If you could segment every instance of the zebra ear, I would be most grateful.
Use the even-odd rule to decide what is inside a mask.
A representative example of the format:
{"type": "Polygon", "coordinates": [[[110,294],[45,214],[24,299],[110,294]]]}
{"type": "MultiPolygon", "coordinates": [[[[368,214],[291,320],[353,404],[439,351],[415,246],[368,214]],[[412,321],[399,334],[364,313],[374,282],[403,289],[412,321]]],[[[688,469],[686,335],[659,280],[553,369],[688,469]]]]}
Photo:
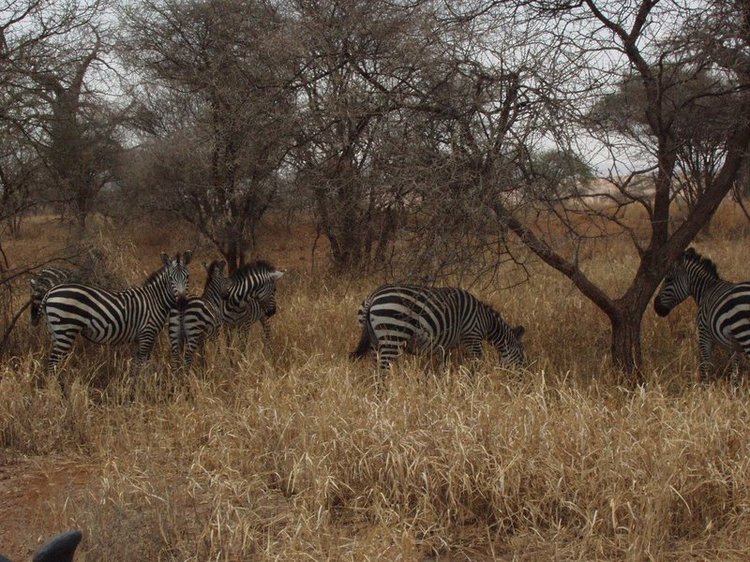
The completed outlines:
{"type": "Polygon", "coordinates": [[[35,278],[31,278],[29,281],[30,285],[32,288],[36,287],[37,281],[35,278]]]}
{"type": "Polygon", "coordinates": [[[226,261],[224,260],[220,260],[217,264],[218,269],[219,269],[222,273],[226,265],[226,261]]]}
{"type": "Polygon", "coordinates": [[[690,247],[685,250],[684,255],[688,257],[693,257],[697,256],[697,252],[696,251],[693,247],[690,247]]]}
{"type": "Polygon", "coordinates": [[[275,270],[275,271],[271,273],[271,277],[274,281],[282,277],[286,272],[285,270],[275,270]]]}
{"type": "Polygon", "coordinates": [[[207,272],[209,269],[209,264],[205,262],[202,262],[202,266],[207,272]]]}
{"type": "Polygon", "coordinates": [[[168,254],[164,252],[161,252],[160,255],[164,266],[169,266],[171,262],[170,258],[168,254]]]}
{"type": "Polygon", "coordinates": [[[512,331],[516,338],[520,340],[525,333],[525,329],[524,326],[520,325],[513,328],[512,327],[512,331]]]}
{"type": "Polygon", "coordinates": [[[192,257],[192,251],[188,250],[189,251],[184,252],[182,256],[183,265],[187,266],[190,262],[192,257]]]}

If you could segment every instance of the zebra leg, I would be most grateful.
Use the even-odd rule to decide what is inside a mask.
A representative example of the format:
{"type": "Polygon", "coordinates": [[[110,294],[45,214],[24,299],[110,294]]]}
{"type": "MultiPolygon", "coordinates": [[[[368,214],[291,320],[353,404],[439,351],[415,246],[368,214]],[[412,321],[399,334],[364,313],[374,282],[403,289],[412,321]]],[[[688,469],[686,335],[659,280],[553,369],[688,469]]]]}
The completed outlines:
{"type": "Polygon", "coordinates": [[[178,370],[181,366],[181,353],[179,341],[175,338],[170,337],[171,366],[172,370],[174,371],[178,370]]]}
{"type": "MultiPolygon", "coordinates": [[[[78,334],[78,330],[56,331],[52,326],[48,324],[48,328],[52,339],[52,346],[49,353],[46,371],[47,378],[57,374],[59,379],[58,367],[60,362],[71,352],[76,338],[78,334]]],[[[41,386],[41,382],[40,377],[37,377],[36,382],[37,387],[41,386]]]]}
{"type": "Polygon", "coordinates": [[[270,317],[264,315],[260,320],[262,326],[263,332],[264,340],[267,345],[270,345],[271,341],[270,317]]]}
{"type": "Polygon", "coordinates": [[[462,342],[465,349],[469,355],[473,359],[477,359],[481,358],[482,354],[481,339],[467,339],[462,342]]]}
{"type": "Polygon", "coordinates": [[[187,340],[185,347],[186,347],[185,354],[185,361],[186,371],[190,372],[193,362],[194,354],[199,347],[202,347],[205,342],[205,338],[199,337],[192,337],[187,340]]]}
{"type": "MultiPolygon", "coordinates": [[[[59,363],[71,352],[73,341],[68,342],[64,340],[55,340],[48,356],[48,361],[46,369],[46,373],[47,377],[57,374],[59,363]]],[[[37,386],[41,386],[41,378],[38,376],[36,380],[37,386]]]]}
{"type": "Polygon", "coordinates": [[[731,364],[730,381],[734,389],[739,388],[740,384],[740,377],[739,373],[740,369],[740,355],[738,351],[733,351],[731,358],[731,364]]]}
{"type": "Polygon", "coordinates": [[[702,332],[699,335],[700,366],[699,364],[700,383],[704,384],[708,382],[709,373],[713,371],[712,355],[713,347],[713,343],[709,336],[704,336],[702,332]]]}
{"type": "Polygon", "coordinates": [[[142,367],[148,362],[155,343],[156,333],[150,330],[139,335],[137,339],[137,348],[130,374],[130,393],[132,397],[135,386],[135,381],[136,377],[140,372],[142,367]]]}

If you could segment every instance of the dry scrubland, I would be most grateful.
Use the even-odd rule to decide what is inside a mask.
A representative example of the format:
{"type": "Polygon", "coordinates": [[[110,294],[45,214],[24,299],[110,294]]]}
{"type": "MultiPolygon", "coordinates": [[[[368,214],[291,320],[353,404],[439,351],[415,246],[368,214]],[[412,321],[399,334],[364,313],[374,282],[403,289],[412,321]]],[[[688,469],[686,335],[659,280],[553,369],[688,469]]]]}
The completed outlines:
{"type": "MultiPolygon", "coordinates": [[[[42,368],[48,343],[43,329],[32,331],[25,320],[19,331],[16,357],[0,365],[0,494],[6,529],[1,549],[24,560],[42,537],[74,526],[86,533],[78,560],[593,560],[746,560],[750,545],[750,403],[746,388],[735,398],[724,382],[695,389],[696,355],[694,304],[685,304],[664,321],[647,312],[643,334],[648,386],[636,392],[620,388],[609,366],[607,321],[558,275],[532,261],[536,275],[529,283],[501,291],[504,278],[473,290],[498,307],[509,321],[527,326],[527,355],[534,363],[524,372],[503,371],[493,355],[470,372],[454,362],[446,373],[431,374],[425,360],[403,359],[378,391],[371,363],[349,364],[347,354],[357,340],[356,307],[378,280],[344,280],[309,272],[310,237],[302,228],[291,235],[279,226],[277,240],[267,242],[269,259],[293,270],[280,283],[272,347],[263,346],[258,328],[208,346],[205,367],[188,376],[169,373],[165,334],[133,402],[125,402],[121,375],[127,368],[130,350],[79,345],[64,374],[75,381],[68,399],[54,382],[37,391],[31,380],[42,368]],[[2,487],[13,481],[25,482],[11,502],[2,487]]],[[[159,249],[180,250],[196,241],[190,233],[163,234],[152,227],[131,226],[118,244],[112,226],[98,224],[90,235],[108,251],[113,267],[135,282],[157,263],[159,249]]],[[[713,237],[698,244],[730,279],[750,278],[747,228],[742,217],[725,208],[713,225],[713,237]]],[[[629,278],[635,259],[620,254],[626,246],[613,240],[591,252],[587,269],[616,288],[629,278]]],[[[27,228],[28,237],[5,247],[17,262],[63,240],[41,238],[42,228],[27,228]]],[[[200,268],[194,263],[193,291],[201,290],[200,268]]],[[[205,246],[198,250],[198,261],[213,257],[205,246]]]]}

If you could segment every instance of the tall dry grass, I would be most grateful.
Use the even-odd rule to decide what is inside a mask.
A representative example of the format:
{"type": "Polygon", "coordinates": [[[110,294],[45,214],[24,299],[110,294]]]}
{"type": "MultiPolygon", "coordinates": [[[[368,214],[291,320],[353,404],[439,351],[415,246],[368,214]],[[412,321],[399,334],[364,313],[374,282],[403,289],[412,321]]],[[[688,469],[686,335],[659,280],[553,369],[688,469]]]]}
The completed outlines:
{"type": "MultiPolygon", "coordinates": [[[[444,372],[425,358],[403,357],[381,382],[371,362],[349,363],[347,353],[357,341],[356,307],[375,281],[311,276],[298,267],[280,281],[272,346],[263,345],[259,327],[209,343],[192,374],[174,374],[169,370],[165,340],[141,375],[135,400],[126,399],[129,350],[79,344],[63,373],[71,384],[68,397],[54,380],[37,390],[33,379],[43,369],[47,340],[24,323],[18,335],[29,348],[0,366],[0,459],[9,470],[21,459],[79,464],[87,477],[39,504],[56,528],[81,527],[86,535],[79,560],[687,560],[745,560],[750,547],[750,403],[745,390],[736,397],[724,381],[702,388],[694,386],[697,357],[693,304],[684,304],[665,320],[646,314],[643,337],[648,385],[636,391],[619,388],[609,363],[607,321],[566,282],[542,267],[529,283],[505,291],[482,285],[475,292],[501,310],[508,322],[525,324],[530,368],[516,372],[502,370],[492,354],[474,366],[452,361],[444,372]]],[[[133,234],[138,243],[122,245],[105,224],[97,233],[119,271],[135,280],[158,263],[158,244],[181,250],[181,240],[133,234]]],[[[745,235],[703,241],[699,248],[710,254],[728,278],[748,277],[744,262],[745,235]]],[[[611,258],[594,252],[586,266],[590,274],[617,291],[632,270],[634,257],[611,258]]],[[[284,251],[270,258],[284,263],[284,251]]],[[[34,544],[36,526],[25,544],[34,544]]],[[[198,267],[193,287],[201,285],[198,267]]]]}

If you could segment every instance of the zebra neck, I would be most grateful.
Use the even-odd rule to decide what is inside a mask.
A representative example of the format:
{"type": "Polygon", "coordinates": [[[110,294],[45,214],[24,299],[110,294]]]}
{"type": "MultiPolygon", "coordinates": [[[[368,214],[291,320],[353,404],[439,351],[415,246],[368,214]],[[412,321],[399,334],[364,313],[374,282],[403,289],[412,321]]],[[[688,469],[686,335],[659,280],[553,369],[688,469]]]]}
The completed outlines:
{"type": "Polygon", "coordinates": [[[706,298],[718,290],[720,290],[727,286],[731,287],[732,284],[719,278],[704,276],[696,279],[692,279],[690,285],[690,293],[697,304],[699,304],[706,298]]]}
{"type": "Polygon", "coordinates": [[[703,277],[703,278],[694,280],[691,284],[690,290],[693,297],[697,304],[699,304],[705,299],[716,292],[718,290],[722,290],[726,288],[731,288],[733,284],[719,278],[703,277]]]}
{"type": "Polygon", "coordinates": [[[215,311],[220,311],[222,305],[223,299],[218,291],[211,290],[207,290],[202,297],[205,303],[209,306],[215,311]]]}
{"type": "Polygon", "coordinates": [[[133,295],[140,294],[144,294],[149,296],[153,299],[155,304],[162,305],[167,311],[176,304],[176,299],[170,289],[166,276],[160,275],[142,287],[131,289],[133,295]]]}

